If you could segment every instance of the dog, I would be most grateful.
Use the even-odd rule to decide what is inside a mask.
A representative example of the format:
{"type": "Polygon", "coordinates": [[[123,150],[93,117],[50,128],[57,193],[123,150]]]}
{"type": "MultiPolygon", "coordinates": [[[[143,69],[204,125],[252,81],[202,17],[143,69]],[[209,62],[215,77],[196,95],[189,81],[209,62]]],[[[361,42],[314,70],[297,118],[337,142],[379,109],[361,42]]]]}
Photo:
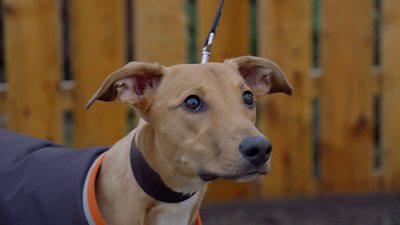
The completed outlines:
{"type": "Polygon", "coordinates": [[[133,108],[140,117],[137,127],[110,148],[101,148],[79,151],[71,151],[48,142],[5,132],[1,136],[10,138],[0,138],[0,148],[3,152],[7,142],[34,143],[39,150],[4,150],[8,155],[19,155],[6,159],[0,158],[0,224],[15,225],[37,224],[144,225],[181,225],[200,224],[198,213],[208,183],[216,179],[229,179],[239,181],[249,181],[268,173],[270,169],[272,146],[266,137],[255,127],[256,113],[256,99],[263,95],[280,92],[291,95],[293,90],[279,66],[267,59],[251,56],[244,56],[226,60],[222,63],[190,64],[183,64],[166,67],[156,63],[131,62],[109,75],[90,99],[86,106],[87,110],[95,101],[112,101],[118,98],[133,108]],[[34,158],[39,158],[40,166],[34,164],[34,158]],[[21,169],[25,163],[29,165],[28,169],[21,169]],[[40,174],[39,178],[33,179],[34,173],[40,174]],[[86,161],[82,165],[75,161],[86,161]],[[47,153],[42,157],[39,152],[47,153]],[[63,190],[64,185],[70,190],[63,190]],[[57,172],[60,167],[63,173],[57,172]],[[28,214],[29,219],[23,219],[28,214]]]}

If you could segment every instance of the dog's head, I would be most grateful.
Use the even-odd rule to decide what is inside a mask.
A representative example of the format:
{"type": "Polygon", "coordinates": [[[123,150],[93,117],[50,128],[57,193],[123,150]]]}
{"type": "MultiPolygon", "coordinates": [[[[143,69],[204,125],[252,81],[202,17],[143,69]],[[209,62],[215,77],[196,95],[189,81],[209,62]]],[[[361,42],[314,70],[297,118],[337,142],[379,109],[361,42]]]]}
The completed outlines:
{"type": "Polygon", "coordinates": [[[208,181],[218,178],[224,178],[240,180],[247,180],[268,172],[270,165],[271,145],[255,126],[256,112],[256,98],[266,94],[281,92],[291,95],[292,90],[280,68],[271,61],[259,57],[245,56],[227,60],[223,63],[191,64],[185,64],[165,67],[155,63],[146,63],[132,62],[110,75],[104,82],[88,103],[87,108],[96,100],[111,101],[118,97],[124,102],[132,106],[145,121],[151,126],[154,133],[154,141],[160,155],[168,161],[174,163],[176,172],[185,174],[204,181],[208,181]]]}

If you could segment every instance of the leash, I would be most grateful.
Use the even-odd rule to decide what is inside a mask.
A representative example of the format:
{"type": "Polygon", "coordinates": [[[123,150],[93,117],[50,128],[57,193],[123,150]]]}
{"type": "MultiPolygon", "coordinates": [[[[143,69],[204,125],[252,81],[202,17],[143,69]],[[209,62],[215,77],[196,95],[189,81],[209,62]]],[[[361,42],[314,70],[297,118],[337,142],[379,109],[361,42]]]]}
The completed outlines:
{"type": "MultiPolygon", "coordinates": [[[[140,151],[137,147],[134,140],[132,141],[130,159],[131,163],[132,171],[136,180],[143,190],[150,196],[162,202],[174,203],[181,202],[193,196],[196,193],[189,194],[179,193],[172,190],[168,187],[165,184],[161,179],[161,178],[150,166],[146,161],[140,151]]],[[[202,49],[202,53],[201,64],[207,63],[211,54],[211,48],[216,35],[216,29],[219,24],[220,18],[222,13],[222,9],[224,4],[224,0],[220,0],[220,2],[209,33],[205,41],[202,49]]],[[[202,225],[201,217],[199,212],[197,212],[195,220],[195,225],[202,225]]]]}
{"type": "Polygon", "coordinates": [[[201,64],[207,63],[211,54],[211,47],[215,38],[216,34],[216,29],[219,23],[220,18],[222,13],[223,3],[224,5],[224,0],[221,0],[218,7],[214,20],[209,33],[205,41],[204,45],[202,49],[202,53],[201,64]]]}
{"type": "MultiPolygon", "coordinates": [[[[219,24],[219,21],[222,13],[222,9],[224,4],[224,0],[220,0],[220,2],[212,25],[209,33],[205,41],[203,46],[201,56],[202,54],[201,60],[201,64],[204,64],[208,62],[211,54],[211,47],[215,38],[216,34],[216,29],[219,24]]],[[[201,217],[199,212],[198,211],[196,217],[195,221],[195,225],[202,225],[201,217]]]]}

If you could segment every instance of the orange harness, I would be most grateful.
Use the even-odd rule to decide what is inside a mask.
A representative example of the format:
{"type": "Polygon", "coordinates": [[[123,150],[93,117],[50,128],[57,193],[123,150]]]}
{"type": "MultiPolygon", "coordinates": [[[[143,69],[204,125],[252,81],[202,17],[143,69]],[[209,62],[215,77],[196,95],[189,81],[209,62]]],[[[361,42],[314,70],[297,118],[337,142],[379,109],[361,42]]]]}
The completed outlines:
{"type": "MultiPolygon", "coordinates": [[[[102,163],[105,157],[106,153],[105,153],[99,157],[94,163],[90,169],[89,173],[86,179],[83,198],[85,209],[85,215],[88,221],[94,222],[89,224],[101,225],[107,225],[103,217],[100,212],[97,202],[95,194],[95,182],[102,163]]],[[[200,217],[200,213],[198,212],[196,216],[195,223],[195,225],[202,225],[201,219],[200,217]]]]}
{"type": "Polygon", "coordinates": [[[202,225],[200,214],[199,211],[196,216],[195,223],[195,225],[202,225]]]}

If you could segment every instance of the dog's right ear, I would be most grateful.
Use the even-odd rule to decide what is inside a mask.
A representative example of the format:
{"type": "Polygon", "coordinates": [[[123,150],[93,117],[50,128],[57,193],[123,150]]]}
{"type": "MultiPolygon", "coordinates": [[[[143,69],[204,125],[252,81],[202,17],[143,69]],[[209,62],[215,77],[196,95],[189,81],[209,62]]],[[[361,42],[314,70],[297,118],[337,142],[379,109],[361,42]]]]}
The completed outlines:
{"type": "Polygon", "coordinates": [[[166,73],[166,68],[157,63],[152,63],[130,62],[120,69],[114,72],[107,77],[100,87],[94,94],[87,103],[85,107],[87,110],[96,100],[107,101],[112,101],[119,97],[124,102],[143,112],[146,111],[152,100],[154,92],[158,86],[162,77],[166,73]]]}
{"type": "Polygon", "coordinates": [[[290,95],[292,94],[292,89],[293,89],[285,77],[283,72],[278,65],[269,60],[260,57],[248,56],[244,56],[225,60],[224,63],[234,67],[238,71],[252,91],[256,97],[266,94],[281,92],[290,95]]]}

